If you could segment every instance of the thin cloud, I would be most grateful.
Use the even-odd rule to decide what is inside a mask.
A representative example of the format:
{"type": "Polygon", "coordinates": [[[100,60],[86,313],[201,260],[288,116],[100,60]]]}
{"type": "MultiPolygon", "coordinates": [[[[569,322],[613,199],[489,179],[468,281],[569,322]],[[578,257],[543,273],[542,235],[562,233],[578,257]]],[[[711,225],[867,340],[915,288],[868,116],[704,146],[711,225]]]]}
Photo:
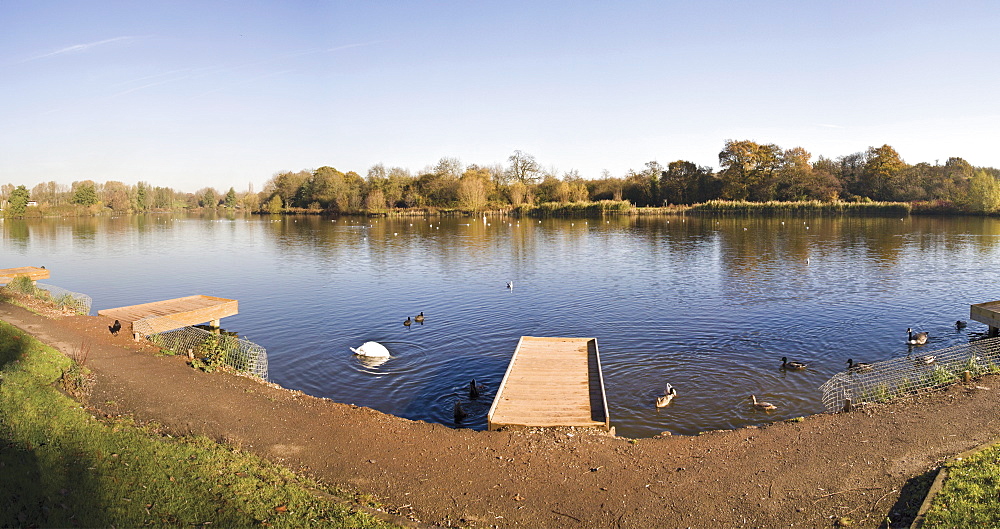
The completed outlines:
{"type": "Polygon", "coordinates": [[[842,129],[846,127],[844,127],[839,125],[831,124],[819,124],[820,127],[827,128],[842,129]]]}
{"type": "Polygon", "coordinates": [[[121,36],[94,42],[82,44],[78,44],[70,46],[51,52],[31,57],[20,62],[24,63],[70,53],[82,52],[95,47],[114,42],[134,39],[130,36],[121,36]]]}

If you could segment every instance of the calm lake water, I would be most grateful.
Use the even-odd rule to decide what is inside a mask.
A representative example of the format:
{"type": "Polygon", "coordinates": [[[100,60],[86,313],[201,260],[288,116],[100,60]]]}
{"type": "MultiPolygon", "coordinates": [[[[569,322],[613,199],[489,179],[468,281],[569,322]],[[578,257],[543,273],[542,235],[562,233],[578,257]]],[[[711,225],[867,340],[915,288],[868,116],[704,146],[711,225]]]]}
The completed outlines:
{"type": "Polygon", "coordinates": [[[271,381],[318,396],[369,407],[404,417],[453,425],[453,402],[461,398],[470,415],[462,426],[485,429],[485,417],[520,335],[596,337],[601,351],[611,419],[620,436],[647,437],[666,430],[680,435],[763,423],[823,412],[818,387],[851,359],[870,362],[907,354],[906,327],[931,333],[927,350],[963,343],[987,330],[978,322],[958,331],[954,321],[968,318],[970,304],[1000,299],[1000,220],[978,218],[710,218],[658,217],[591,219],[412,218],[403,220],[305,217],[198,217],[152,215],[114,218],[53,219],[0,222],[0,268],[45,265],[53,274],[48,283],[92,296],[96,310],[196,294],[238,299],[240,314],[223,320],[223,326],[267,348],[271,381]],[[365,364],[349,350],[370,339],[384,343],[394,356],[382,365],[365,364]],[[657,409],[653,403],[668,381],[679,393],[670,407],[657,409]],[[771,414],[753,410],[746,400],[752,393],[779,406],[771,414]],[[467,385],[473,377],[487,387],[480,401],[468,403],[467,385]],[[805,372],[782,372],[781,356],[810,364],[805,372]],[[427,322],[407,328],[401,322],[423,311],[427,322]]]}

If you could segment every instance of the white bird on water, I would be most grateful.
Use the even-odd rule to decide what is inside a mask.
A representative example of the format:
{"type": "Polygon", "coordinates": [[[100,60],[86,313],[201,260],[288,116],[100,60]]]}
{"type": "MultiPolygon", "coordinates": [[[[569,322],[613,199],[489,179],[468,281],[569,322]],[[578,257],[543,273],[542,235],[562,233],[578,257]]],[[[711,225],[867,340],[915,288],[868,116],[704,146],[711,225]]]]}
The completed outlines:
{"type": "Polygon", "coordinates": [[[373,341],[369,341],[364,343],[356,349],[352,347],[350,348],[355,355],[367,357],[388,358],[390,355],[386,347],[379,343],[373,341]]]}

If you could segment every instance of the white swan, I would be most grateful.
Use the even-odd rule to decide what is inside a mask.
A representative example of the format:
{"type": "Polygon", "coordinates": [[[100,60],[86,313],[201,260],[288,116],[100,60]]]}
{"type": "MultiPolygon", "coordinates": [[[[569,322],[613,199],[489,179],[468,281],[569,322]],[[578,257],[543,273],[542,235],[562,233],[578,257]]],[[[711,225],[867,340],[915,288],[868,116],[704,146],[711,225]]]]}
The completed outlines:
{"type": "Polygon", "coordinates": [[[367,357],[386,358],[390,357],[390,354],[386,347],[379,343],[373,341],[369,341],[364,343],[356,349],[352,347],[350,349],[357,355],[367,357]]]}

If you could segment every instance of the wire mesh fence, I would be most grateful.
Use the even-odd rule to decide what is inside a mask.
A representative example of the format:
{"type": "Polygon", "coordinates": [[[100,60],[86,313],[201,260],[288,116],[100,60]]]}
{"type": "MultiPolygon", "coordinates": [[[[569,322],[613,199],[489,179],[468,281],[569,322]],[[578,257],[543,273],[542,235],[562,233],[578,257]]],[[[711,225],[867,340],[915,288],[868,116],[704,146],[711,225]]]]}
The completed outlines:
{"type": "Polygon", "coordinates": [[[34,282],[28,276],[17,276],[1,288],[14,292],[34,297],[41,300],[55,304],[62,309],[68,309],[83,315],[89,315],[92,305],[92,298],[85,294],[70,291],[58,286],[34,282]]]}
{"type": "Polygon", "coordinates": [[[859,364],[835,375],[821,386],[823,403],[828,412],[836,412],[844,409],[848,398],[853,406],[864,403],[881,403],[900,397],[938,389],[962,380],[967,376],[974,377],[986,374],[1000,373],[1000,337],[982,339],[965,344],[927,352],[916,350],[905,356],[868,364],[859,364]]]}
{"type": "Polygon", "coordinates": [[[40,283],[36,283],[36,288],[41,291],[46,292],[46,299],[55,303],[61,307],[70,309],[82,315],[89,315],[92,305],[92,298],[86,294],[75,292],[53,285],[40,283]]]}
{"type": "Polygon", "coordinates": [[[164,332],[146,334],[139,330],[143,328],[142,320],[133,323],[133,331],[144,336],[152,343],[175,354],[188,354],[208,365],[226,365],[242,373],[253,375],[265,380],[268,378],[268,366],[266,349],[258,344],[222,332],[218,333],[195,327],[184,327],[164,332]]]}

